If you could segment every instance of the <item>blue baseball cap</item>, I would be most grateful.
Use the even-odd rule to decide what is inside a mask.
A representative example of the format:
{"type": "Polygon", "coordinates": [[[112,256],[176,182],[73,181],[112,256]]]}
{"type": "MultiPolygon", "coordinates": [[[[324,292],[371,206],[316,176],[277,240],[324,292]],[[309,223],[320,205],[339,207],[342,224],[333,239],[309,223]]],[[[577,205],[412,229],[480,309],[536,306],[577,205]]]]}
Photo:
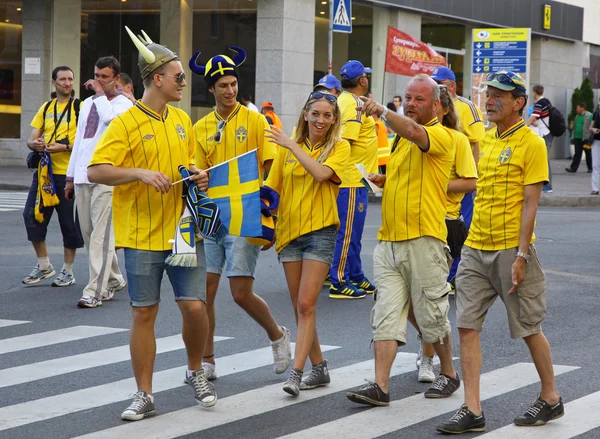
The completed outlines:
{"type": "Polygon", "coordinates": [[[444,80],[450,80],[456,82],[456,78],[455,75],[451,69],[441,66],[443,67],[438,67],[434,69],[431,76],[435,81],[440,82],[444,80]]]}
{"type": "Polygon", "coordinates": [[[335,89],[341,92],[342,89],[340,81],[333,75],[332,74],[328,74],[321,78],[315,86],[314,88],[321,87],[323,87],[329,90],[335,89]]]}
{"type": "Polygon", "coordinates": [[[340,71],[340,76],[344,79],[353,79],[361,76],[365,73],[370,73],[372,72],[371,68],[367,68],[359,61],[355,60],[351,60],[347,62],[347,63],[343,65],[340,71]]]}

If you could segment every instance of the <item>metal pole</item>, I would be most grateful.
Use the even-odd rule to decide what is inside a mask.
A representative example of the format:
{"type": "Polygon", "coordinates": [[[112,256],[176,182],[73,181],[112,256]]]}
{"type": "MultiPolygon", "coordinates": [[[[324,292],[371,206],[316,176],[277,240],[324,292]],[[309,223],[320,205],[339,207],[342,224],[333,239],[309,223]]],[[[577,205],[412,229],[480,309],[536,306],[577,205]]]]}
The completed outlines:
{"type": "Polygon", "coordinates": [[[332,74],[332,70],[333,48],[333,36],[334,4],[333,6],[334,0],[329,0],[329,19],[328,42],[328,74],[332,74]]]}

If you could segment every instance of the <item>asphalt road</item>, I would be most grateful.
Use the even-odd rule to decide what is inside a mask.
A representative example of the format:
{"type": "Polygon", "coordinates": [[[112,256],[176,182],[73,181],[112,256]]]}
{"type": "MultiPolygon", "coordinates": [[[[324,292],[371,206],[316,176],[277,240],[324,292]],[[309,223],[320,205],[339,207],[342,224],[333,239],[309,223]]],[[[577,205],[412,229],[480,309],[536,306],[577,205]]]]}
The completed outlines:
{"type": "MultiPolygon", "coordinates": [[[[75,307],[87,277],[86,251],[79,252],[74,269],[77,285],[66,288],[51,288],[49,280],[26,288],[21,282],[35,264],[34,252],[26,238],[20,210],[0,212],[1,247],[0,266],[0,438],[126,437],[183,437],[246,438],[311,437],[353,438],[378,437],[424,438],[437,437],[434,426],[447,419],[463,403],[459,394],[442,401],[425,400],[421,394],[428,386],[417,382],[413,356],[418,350],[413,330],[407,345],[399,351],[390,390],[394,402],[390,408],[367,409],[348,402],[344,392],[373,378],[369,320],[372,299],[349,301],[330,300],[324,288],[318,309],[318,327],[321,343],[330,347],[326,355],[330,362],[332,386],[303,394],[295,400],[280,390],[286,376],[273,374],[267,336],[232,300],[224,282],[217,300],[217,336],[232,338],[217,342],[218,403],[213,410],[203,410],[195,404],[191,390],[183,385],[185,358],[179,339],[181,319],[166,278],[156,332],[161,340],[155,368],[155,397],[159,417],[127,425],[118,416],[127,404],[127,396],[135,391],[127,348],[130,316],[126,292],[100,308],[82,310],[75,307]]],[[[503,305],[498,301],[489,312],[482,338],[486,431],[490,437],[600,438],[600,381],[596,338],[600,327],[598,316],[600,216],[599,209],[542,209],[538,213],[537,246],[548,280],[548,316],[543,328],[552,346],[559,390],[567,406],[565,417],[544,427],[517,430],[510,425],[514,416],[524,411],[537,395],[540,387],[524,342],[510,340],[503,305]]],[[[295,331],[293,314],[282,271],[273,250],[261,255],[255,289],[268,303],[279,322],[295,331]]],[[[380,206],[373,204],[369,210],[363,241],[363,264],[367,274],[372,273],[372,253],[380,220],[380,206]]],[[[58,272],[63,254],[58,224],[53,219],[48,241],[51,260],[58,272]]],[[[458,358],[458,342],[453,350],[458,358]]]]}

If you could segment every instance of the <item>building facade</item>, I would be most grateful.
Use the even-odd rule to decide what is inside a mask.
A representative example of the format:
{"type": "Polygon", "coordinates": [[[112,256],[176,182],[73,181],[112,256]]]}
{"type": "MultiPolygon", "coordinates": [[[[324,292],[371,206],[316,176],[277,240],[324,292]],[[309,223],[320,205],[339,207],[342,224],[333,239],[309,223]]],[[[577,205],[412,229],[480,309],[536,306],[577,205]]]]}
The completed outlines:
{"type": "MultiPolygon", "coordinates": [[[[123,71],[133,76],[136,97],[141,97],[143,89],[137,65],[137,53],[124,30],[125,24],[137,33],[142,28],[154,40],[166,45],[180,55],[189,80],[180,107],[187,111],[194,121],[213,109],[214,101],[201,78],[187,70],[187,62],[194,51],[201,51],[199,62],[205,62],[215,54],[226,53],[229,45],[242,46],[248,53],[247,61],[240,67],[240,92],[250,92],[259,108],[263,101],[273,102],[287,132],[294,126],[300,109],[315,82],[327,71],[329,7],[328,0],[6,0],[0,7],[0,165],[23,166],[28,151],[25,142],[31,133],[30,122],[41,104],[50,98],[52,68],[59,65],[69,65],[75,73],[77,95],[82,99],[90,95],[81,85],[93,76],[94,61],[101,56],[114,55],[121,61],[123,71]]],[[[566,115],[570,106],[570,95],[588,74],[596,88],[600,88],[600,13],[596,0],[495,0],[484,2],[477,0],[353,0],[351,17],[354,31],[350,34],[335,33],[333,40],[333,72],[338,75],[341,65],[349,59],[357,59],[373,68],[371,87],[375,98],[385,103],[402,91],[410,78],[384,73],[387,27],[392,26],[435,47],[456,73],[461,95],[470,97],[472,29],[483,27],[527,27],[532,29],[529,77],[530,85],[540,83],[546,87],[546,96],[566,115]],[[544,4],[552,7],[551,29],[544,29],[544,4]]],[[[569,155],[567,138],[558,140],[552,154],[558,158],[569,155]]]]}

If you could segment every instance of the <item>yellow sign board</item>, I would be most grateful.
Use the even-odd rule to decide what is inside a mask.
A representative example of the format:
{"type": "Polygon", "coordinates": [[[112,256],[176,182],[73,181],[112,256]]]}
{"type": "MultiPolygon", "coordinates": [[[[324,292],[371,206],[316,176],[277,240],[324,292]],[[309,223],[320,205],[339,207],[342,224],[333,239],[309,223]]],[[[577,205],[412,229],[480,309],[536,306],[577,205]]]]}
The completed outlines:
{"type": "Polygon", "coordinates": [[[551,5],[545,4],[544,7],[544,18],[543,29],[548,30],[551,28],[551,16],[552,14],[551,5]]]}
{"type": "Polygon", "coordinates": [[[489,29],[475,29],[474,36],[474,42],[483,42],[492,41],[496,42],[507,41],[528,41],[529,29],[527,28],[503,28],[493,29],[487,28],[489,29]]]}

